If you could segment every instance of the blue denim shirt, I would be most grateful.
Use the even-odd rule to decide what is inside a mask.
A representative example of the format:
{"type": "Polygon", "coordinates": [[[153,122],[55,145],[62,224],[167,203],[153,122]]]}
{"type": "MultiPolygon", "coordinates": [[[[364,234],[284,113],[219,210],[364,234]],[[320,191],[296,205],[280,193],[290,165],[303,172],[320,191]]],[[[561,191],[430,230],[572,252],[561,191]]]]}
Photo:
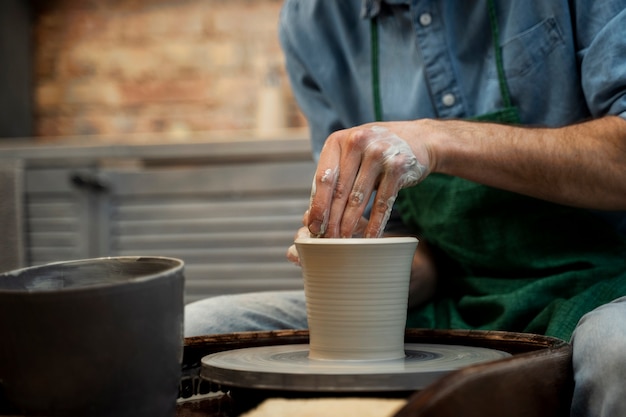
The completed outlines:
{"type": "MultiPolygon", "coordinates": [[[[313,153],[316,160],[327,136],[334,131],[374,121],[370,19],[377,15],[379,30],[380,91],[384,120],[408,120],[422,118],[468,118],[500,110],[503,106],[498,80],[487,5],[487,1],[418,0],[287,0],[281,12],[279,34],[294,95],[309,124],[313,153]]],[[[528,125],[557,127],[604,115],[616,115],[626,118],[626,0],[496,0],[495,4],[504,69],[513,104],[518,108],[522,123],[528,125]]]]}

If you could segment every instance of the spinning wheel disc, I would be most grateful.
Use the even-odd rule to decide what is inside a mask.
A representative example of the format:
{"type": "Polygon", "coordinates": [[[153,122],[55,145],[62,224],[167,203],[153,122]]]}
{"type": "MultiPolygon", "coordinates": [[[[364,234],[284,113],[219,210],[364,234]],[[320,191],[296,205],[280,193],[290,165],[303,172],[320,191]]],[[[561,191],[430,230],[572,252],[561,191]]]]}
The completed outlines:
{"type": "Polygon", "coordinates": [[[314,360],[308,358],[309,346],[306,344],[269,346],[230,350],[209,355],[202,359],[201,378],[215,383],[233,387],[314,392],[371,392],[420,390],[449,372],[463,367],[483,362],[495,360],[511,356],[507,352],[478,347],[435,344],[417,344],[407,343],[405,347],[406,357],[401,359],[377,361],[354,361],[314,360]]]}

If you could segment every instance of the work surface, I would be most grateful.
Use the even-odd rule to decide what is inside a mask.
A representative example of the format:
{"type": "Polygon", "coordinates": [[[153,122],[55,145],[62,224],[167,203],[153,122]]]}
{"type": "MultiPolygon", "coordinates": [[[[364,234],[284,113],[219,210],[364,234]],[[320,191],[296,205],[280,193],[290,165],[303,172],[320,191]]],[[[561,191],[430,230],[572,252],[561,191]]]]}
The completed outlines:
{"type": "MultiPolygon", "coordinates": [[[[448,374],[419,392],[401,392],[367,393],[362,397],[404,398],[409,401],[396,413],[395,417],[454,416],[476,417],[493,416],[568,416],[572,389],[571,368],[571,346],[558,339],[535,335],[505,332],[408,329],[405,338],[406,343],[431,343],[482,347],[509,352],[512,356],[491,362],[466,367],[448,374]]],[[[213,386],[199,378],[200,360],[208,354],[233,349],[262,346],[308,343],[308,331],[255,332],[188,338],[185,342],[184,371],[177,416],[206,416],[233,417],[238,416],[270,398],[360,397],[358,393],[340,395],[287,391],[244,389],[235,387],[213,386]]]]}

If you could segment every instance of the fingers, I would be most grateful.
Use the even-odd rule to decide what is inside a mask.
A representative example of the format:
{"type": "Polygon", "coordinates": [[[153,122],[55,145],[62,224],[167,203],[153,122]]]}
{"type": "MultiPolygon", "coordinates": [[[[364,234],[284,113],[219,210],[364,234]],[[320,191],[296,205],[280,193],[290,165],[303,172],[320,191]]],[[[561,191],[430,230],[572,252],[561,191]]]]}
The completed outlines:
{"type": "Polygon", "coordinates": [[[381,237],[388,220],[399,189],[417,184],[427,173],[424,165],[420,164],[407,143],[387,128],[376,126],[367,126],[336,132],[328,138],[321,154],[312,188],[311,201],[305,224],[313,235],[321,237],[352,237],[359,227],[359,223],[370,197],[377,188],[377,192],[369,222],[365,230],[365,237],[381,237]]]}
{"type": "Polygon", "coordinates": [[[294,265],[301,266],[298,252],[296,247],[294,243],[288,248],[287,253],[287,257],[288,261],[294,264],[294,265]]]}
{"type": "Polygon", "coordinates": [[[359,199],[363,197],[353,194],[353,184],[360,166],[360,152],[353,147],[359,141],[348,141],[338,140],[345,134],[343,130],[334,134],[329,137],[322,151],[313,183],[308,219],[308,227],[311,234],[321,237],[341,237],[341,222],[348,199],[353,198],[359,199]]]}
{"type": "Polygon", "coordinates": [[[381,158],[382,170],[381,168],[382,175],[372,207],[368,224],[364,232],[364,237],[382,237],[386,225],[390,217],[392,209],[399,191],[403,188],[415,185],[419,182],[426,173],[426,169],[420,164],[412,153],[410,148],[401,142],[398,142],[386,149],[383,158],[381,158]]]}
{"type": "Polygon", "coordinates": [[[369,238],[375,238],[382,237],[386,225],[389,219],[399,189],[393,182],[385,181],[381,181],[381,187],[379,187],[373,202],[368,223],[363,233],[364,237],[369,238]]]}
{"type": "Polygon", "coordinates": [[[309,232],[314,236],[321,237],[325,235],[328,225],[328,221],[330,214],[330,210],[333,193],[338,176],[340,154],[335,150],[336,144],[332,143],[330,137],[322,150],[329,148],[329,151],[321,155],[313,181],[309,207],[305,216],[304,223],[308,228],[309,232]]]}
{"type": "Polygon", "coordinates": [[[362,222],[364,213],[379,179],[381,168],[380,161],[366,155],[372,151],[375,155],[379,150],[370,148],[362,152],[363,157],[360,168],[353,183],[352,190],[350,193],[342,212],[337,212],[337,218],[341,220],[340,237],[351,237],[357,234],[363,234],[363,227],[362,222]]]}
{"type": "MultiPolygon", "coordinates": [[[[300,267],[300,262],[299,255],[296,247],[294,243],[287,249],[287,259],[292,263],[300,267]]],[[[310,233],[307,227],[302,227],[298,229],[294,238],[294,241],[299,238],[303,238],[310,237],[310,233]]],[[[305,214],[306,219],[307,214],[305,214]]]]}
{"type": "Polygon", "coordinates": [[[373,158],[366,156],[369,145],[364,131],[356,130],[342,142],[341,151],[346,156],[341,158],[339,174],[334,193],[329,219],[329,225],[326,236],[347,238],[352,237],[356,234],[364,212],[374,189],[378,175],[378,162],[373,158]]]}

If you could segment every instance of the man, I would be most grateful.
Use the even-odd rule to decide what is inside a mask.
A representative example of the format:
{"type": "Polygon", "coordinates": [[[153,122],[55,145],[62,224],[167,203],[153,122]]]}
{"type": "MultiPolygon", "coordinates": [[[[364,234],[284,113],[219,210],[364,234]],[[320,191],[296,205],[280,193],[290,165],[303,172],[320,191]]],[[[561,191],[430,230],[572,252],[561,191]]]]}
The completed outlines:
{"type": "MultiPolygon", "coordinates": [[[[626,362],[622,354],[626,341],[626,259],[625,217],[626,197],[626,1],[472,1],[362,1],[288,0],[282,10],[280,32],[293,91],[309,122],[317,171],[303,233],[323,237],[380,236],[384,233],[418,235],[421,241],[413,261],[409,327],[496,329],[540,333],[573,340],[576,387],[571,415],[626,415],[622,383],[626,362]]],[[[235,330],[306,326],[302,294],[242,296],[248,300],[235,330]]],[[[188,318],[202,315],[202,305],[188,308],[188,318]]],[[[291,249],[289,257],[297,263],[297,254],[291,249]]]]}

